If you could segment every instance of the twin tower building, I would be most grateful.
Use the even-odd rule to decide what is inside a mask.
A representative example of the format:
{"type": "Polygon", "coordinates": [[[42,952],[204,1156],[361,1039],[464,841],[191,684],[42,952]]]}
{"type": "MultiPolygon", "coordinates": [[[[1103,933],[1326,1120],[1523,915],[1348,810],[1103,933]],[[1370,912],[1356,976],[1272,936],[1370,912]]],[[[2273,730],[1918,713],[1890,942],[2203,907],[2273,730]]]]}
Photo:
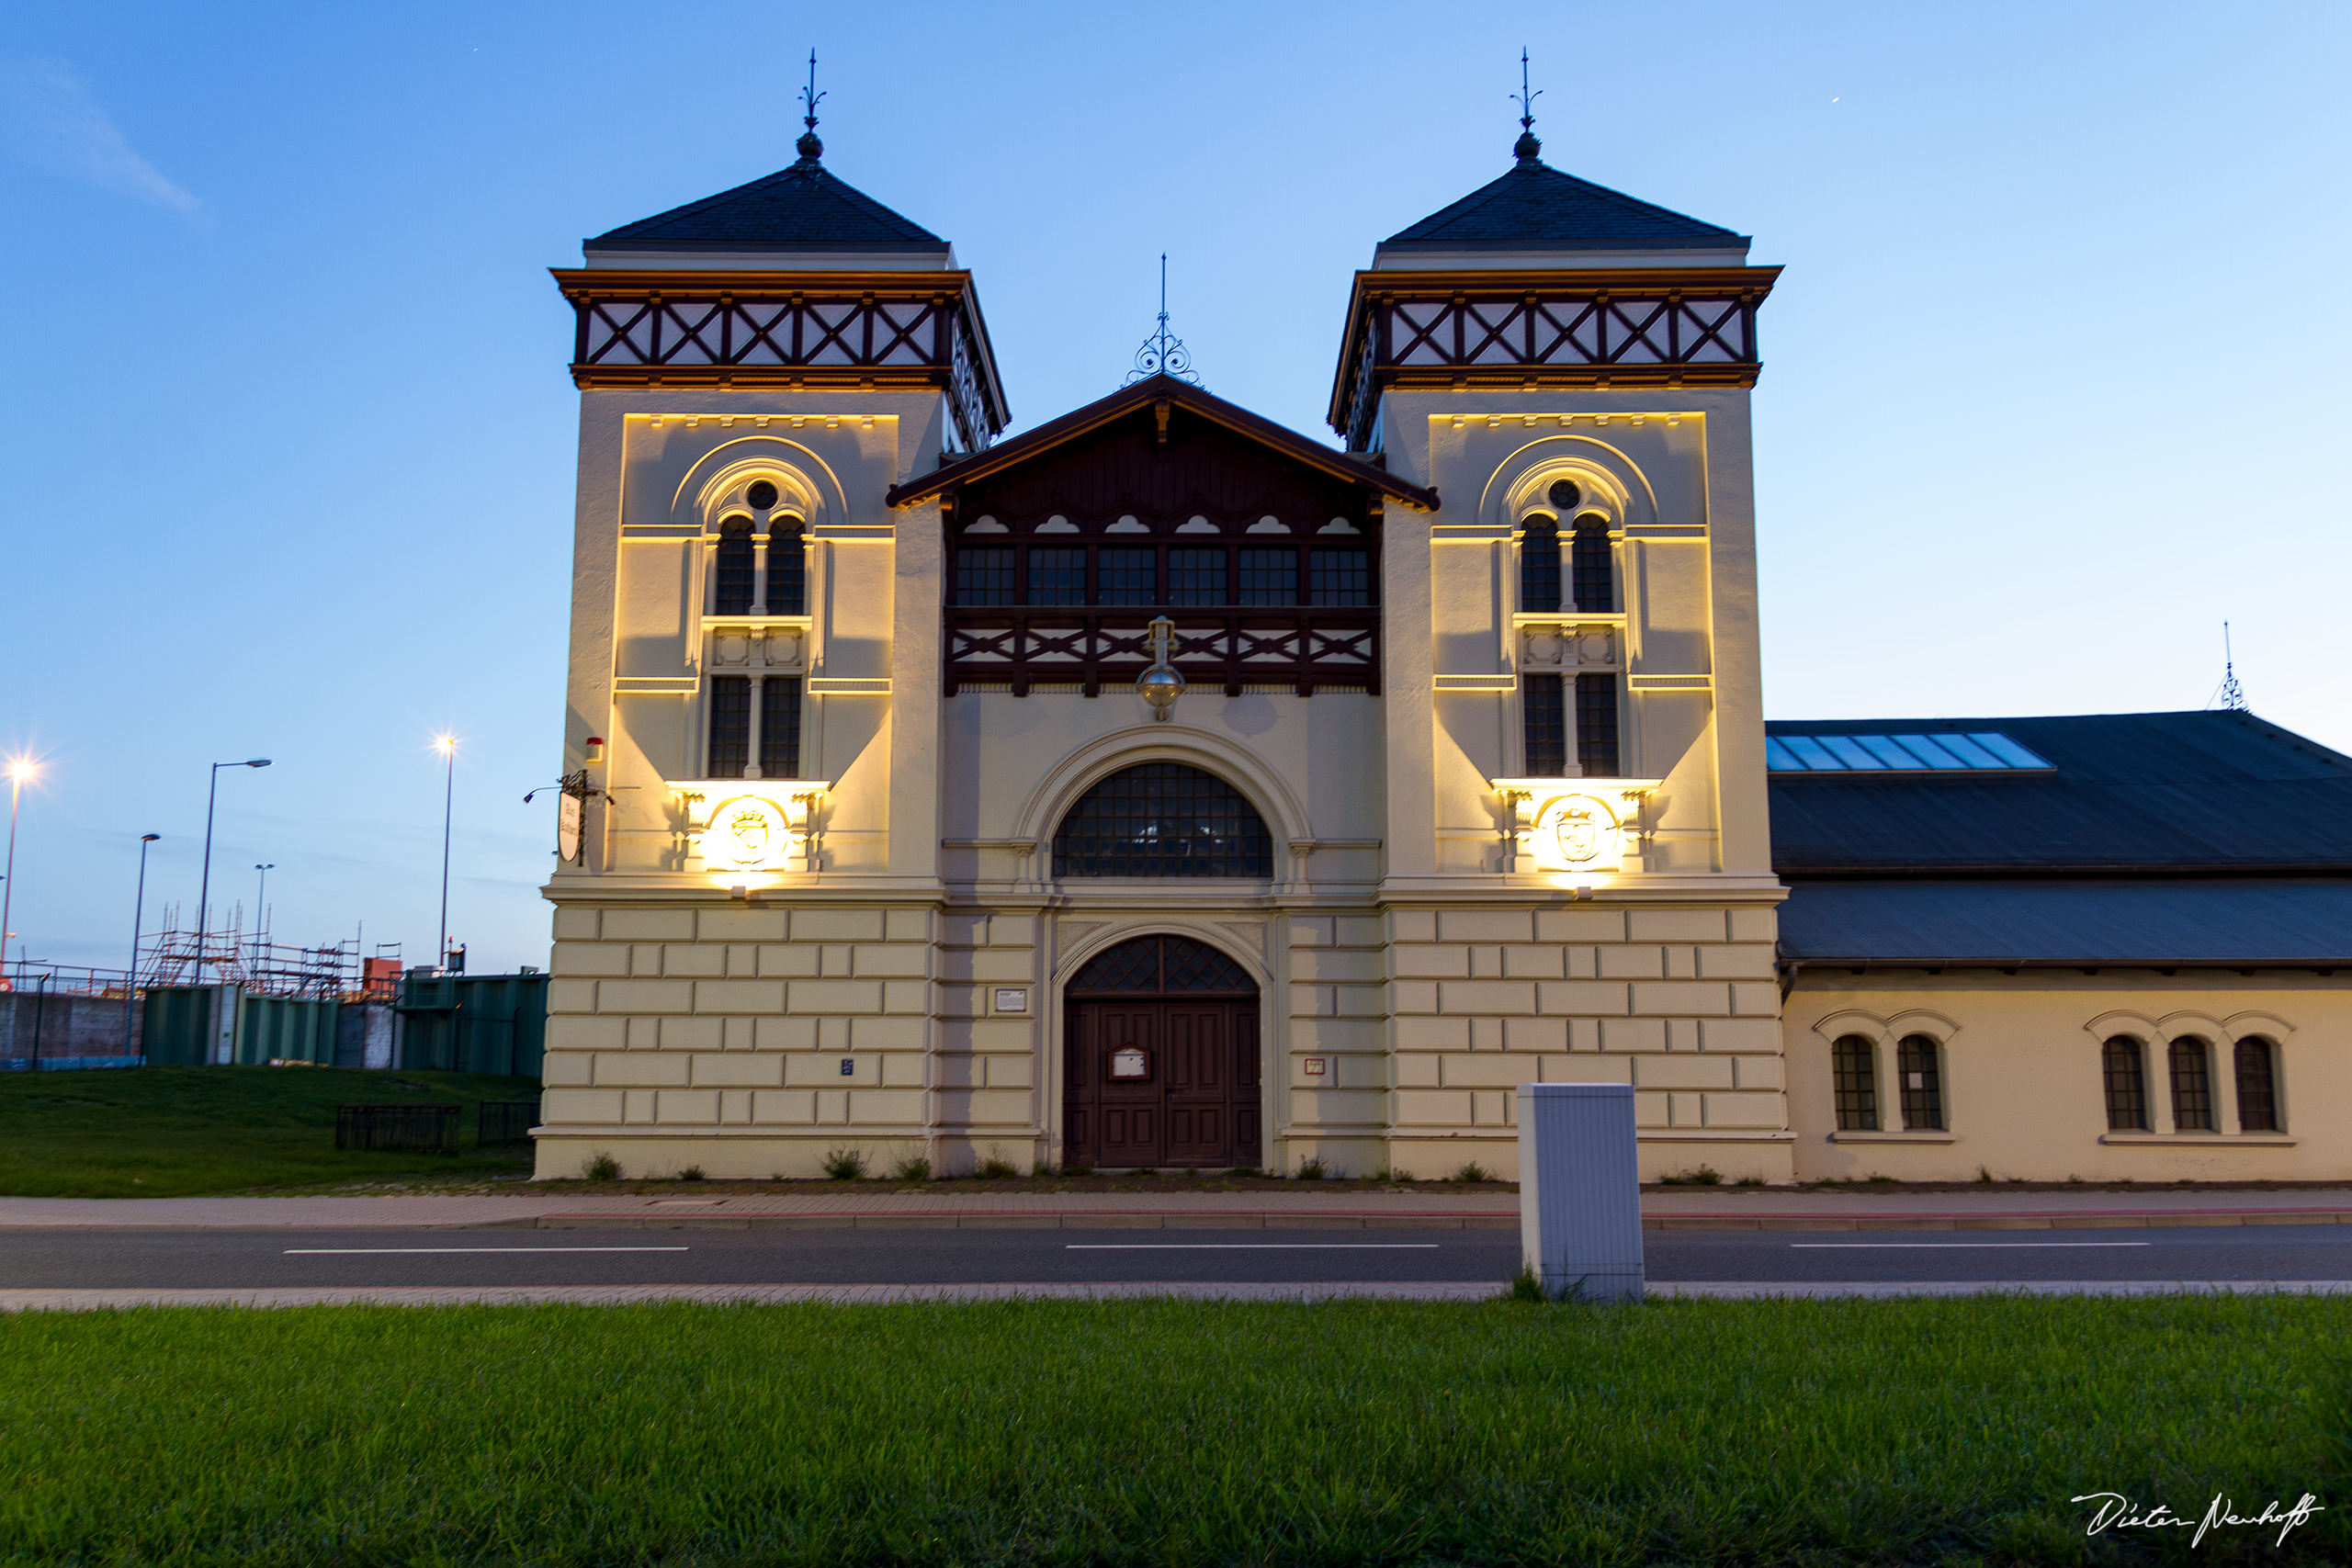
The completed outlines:
{"type": "Polygon", "coordinates": [[[1632,1083],[1645,1177],[1693,1168],[1790,1180],[1758,633],[1749,398],[1771,268],[1747,265],[1747,239],[1551,169],[1531,133],[1502,176],[1381,243],[1351,282],[1328,416],[1343,446],[1303,436],[1161,372],[1007,440],[1005,396],[972,279],[944,241],[831,175],[812,130],[788,169],[586,242],[583,266],[554,274],[575,310],[581,445],[565,751],[571,780],[555,905],[540,1173],[569,1176],[601,1153],[632,1174],[813,1175],[834,1150],[956,1173],[981,1162],[1108,1168],[1514,1173],[1513,1088],[1538,1079],[1632,1083]]]}

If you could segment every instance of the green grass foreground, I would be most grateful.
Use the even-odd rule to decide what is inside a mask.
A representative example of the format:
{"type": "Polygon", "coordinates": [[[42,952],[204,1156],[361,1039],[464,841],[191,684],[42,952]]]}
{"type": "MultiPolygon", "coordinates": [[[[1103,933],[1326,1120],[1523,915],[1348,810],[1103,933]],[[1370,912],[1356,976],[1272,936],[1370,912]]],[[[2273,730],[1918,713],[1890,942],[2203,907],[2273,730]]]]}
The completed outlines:
{"type": "Polygon", "coordinates": [[[2277,1562],[2345,1561],[2345,1512],[2324,1513],[2276,1551],[2272,1531],[2224,1530],[2192,1552],[2186,1529],[2086,1535],[2077,1494],[2113,1490],[2197,1516],[2218,1490],[2249,1513],[2306,1491],[2344,1510],[2344,1359],[2352,1308],[2335,1299],[2177,1297],[1682,1303],[1610,1310],[1542,1304],[1021,1303],[905,1306],[181,1310],[13,1316],[0,1329],[0,1561],[13,1563],[1140,1564],[2277,1562]]]}
{"type": "Polygon", "coordinates": [[[220,1066],[25,1073],[0,1076],[0,1195],[97,1198],[185,1196],[363,1182],[419,1174],[460,1178],[526,1174],[531,1159],[526,1148],[474,1149],[476,1101],[537,1097],[538,1080],[425,1071],[374,1072],[327,1067],[220,1066]],[[467,1106],[459,1155],[338,1152],[334,1147],[335,1107],[341,1103],[457,1102],[467,1106]]]}

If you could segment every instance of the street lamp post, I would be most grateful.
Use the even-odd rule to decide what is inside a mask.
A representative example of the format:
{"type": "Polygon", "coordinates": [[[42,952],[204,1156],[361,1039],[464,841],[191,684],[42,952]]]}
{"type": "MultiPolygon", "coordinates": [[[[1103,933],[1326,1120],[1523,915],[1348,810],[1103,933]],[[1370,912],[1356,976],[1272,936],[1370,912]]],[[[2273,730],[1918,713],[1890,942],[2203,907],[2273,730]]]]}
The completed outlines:
{"type": "Polygon", "coordinates": [[[140,842],[140,862],[134,908],[134,933],[127,976],[126,997],[125,1055],[132,1055],[133,1032],[138,996],[138,973],[139,949],[143,921],[143,881],[149,844],[159,840],[160,835],[151,833],[141,835],[140,842]]]}
{"type": "Polygon", "coordinates": [[[208,917],[209,856],[211,852],[218,773],[222,768],[239,766],[259,769],[272,765],[271,759],[253,759],[241,761],[217,762],[211,765],[210,786],[209,790],[206,832],[199,895],[199,922],[196,950],[196,982],[200,987],[204,981],[205,948],[208,917]]]}
{"type": "Polygon", "coordinates": [[[275,868],[275,863],[257,863],[254,869],[259,873],[254,933],[255,944],[258,949],[265,921],[266,874],[267,871],[275,868]]]}
{"type": "Polygon", "coordinates": [[[454,777],[454,761],[457,747],[457,738],[446,733],[436,738],[436,744],[446,757],[445,782],[445,830],[438,945],[436,949],[436,969],[446,965],[447,955],[447,933],[454,777]]]}
{"type": "Polygon", "coordinates": [[[0,985],[6,985],[6,943],[9,936],[8,923],[12,910],[14,882],[14,854],[16,847],[18,803],[23,784],[39,773],[38,765],[28,758],[17,757],[8,763],[7,772],[11,784],[10,826],[5,880],[0,880],[0,985]]]}

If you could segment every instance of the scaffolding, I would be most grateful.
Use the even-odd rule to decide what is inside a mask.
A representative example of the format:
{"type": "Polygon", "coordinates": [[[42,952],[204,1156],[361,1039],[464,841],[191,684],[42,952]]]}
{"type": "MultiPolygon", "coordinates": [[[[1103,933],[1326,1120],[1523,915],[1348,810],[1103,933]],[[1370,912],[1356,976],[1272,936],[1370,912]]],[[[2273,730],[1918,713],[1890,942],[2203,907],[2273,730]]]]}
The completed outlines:
{"type": "Polygon", "coordinates": [[[402,951],[399,942],[375,944],[372,953],[363,953],[358,938],[311,946],[279,943],[243,931],[242,906],[232,910],[226,930],[208,930],[201,934],[180,928],[178,906],[166,906],[161,929],[141,939],[137,965],[142,988],[206,985],[234,985],[251,996],[342,1000],[388,999],[382,976],[398,973],[402,951]]]}

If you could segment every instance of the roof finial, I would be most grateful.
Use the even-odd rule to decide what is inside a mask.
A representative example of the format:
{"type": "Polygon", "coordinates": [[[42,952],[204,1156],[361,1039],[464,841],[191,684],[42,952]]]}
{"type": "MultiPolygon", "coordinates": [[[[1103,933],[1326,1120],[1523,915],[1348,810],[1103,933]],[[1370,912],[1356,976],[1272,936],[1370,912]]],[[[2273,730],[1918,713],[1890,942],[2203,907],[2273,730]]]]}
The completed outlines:
{"type": "Polygon", "coordinates": [[[1160,302],[1157,330],[1137,351],[1134,366],[1123,384],[1130,384],[1159,375],[1167,375],[1199,386],[1201,378],[1192,370],[1189,352],[1181,341],[1168,333],[1169,313],[1166,307],[1167,256],[1165,252],[1160,258],[1160,302]]]}
{"type": "Polygon", "coordinates": [[[2234,675],[2231,646],[2229,622],[2223,623],[2225,657],[2224,677],[2212,700],[2212,705],[2225,711],[2244,712],[2247,710],[2247,704],[2242,686],[2234,675]]]}
{"type": "Polygon", "coordinates": [[[1532,132],[1533,118],[1532,108],[1532,97],[1542,96],[1541,90],[1529,91],[1529,54],[1523,46],[1521,58],[1522,73],[1522,88],[1518,96],[1522,111],[1520,121],[1522,130],[1514,146],[1514,153],[1521,166],[1531,166],[1538,163],[1542,143],[1532,132]]]}
{"type": "Polygon", "coordinates": [[[814,162],[821,157],[823,144],[816,133],[818,104],[825,95],[815,90],[816,51],[812,47],[808,59],[809,72],[808,85],[803,89],[805,130],[796,146],[804,161],[814,162]]]}

